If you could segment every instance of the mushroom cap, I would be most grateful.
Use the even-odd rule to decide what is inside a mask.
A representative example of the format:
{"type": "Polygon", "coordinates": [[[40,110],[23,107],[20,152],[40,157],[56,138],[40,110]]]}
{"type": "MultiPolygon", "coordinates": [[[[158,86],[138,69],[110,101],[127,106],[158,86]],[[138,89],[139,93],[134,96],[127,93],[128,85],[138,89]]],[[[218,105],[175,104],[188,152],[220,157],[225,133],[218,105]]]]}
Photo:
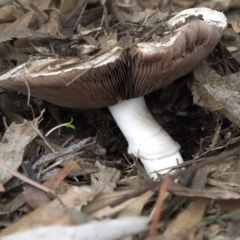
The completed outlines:
{"type": "Polygon", "coordinates": [[[179,13],[169,20],[168,24],[174,27],[172,34],[162,39],[158,42],[149,42],[139,43],[130,48],[115,47],[107,52],[87,62],[83,62],[78,59],[58,59],[51,58],[34,60],[30,63],[26,63],[18,66],[6,73],[0,76],[0,86],[10,90],[19,92],[24,94],[28,94],[28,86],[31,95],[61,106],[73,108],[84,108],[88,109],[100,108],[114,105],[122,101],[142,96],[163,87],[188,73],[196,66],[204,60],[218,43],[227,24],[225,16],[219,12],[205,8],[197,8],[195,9],[189,9],[179,13]]]}

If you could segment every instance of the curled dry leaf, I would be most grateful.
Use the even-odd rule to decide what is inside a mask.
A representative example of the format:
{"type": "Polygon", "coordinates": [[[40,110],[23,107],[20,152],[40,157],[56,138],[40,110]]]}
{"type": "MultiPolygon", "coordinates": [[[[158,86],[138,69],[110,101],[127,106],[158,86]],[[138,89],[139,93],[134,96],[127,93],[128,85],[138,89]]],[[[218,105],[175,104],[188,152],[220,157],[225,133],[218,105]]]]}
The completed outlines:
{"type": "Polygon", "coordinates": [[[218,111],[226,117],[233,123],[240,128],[240,108],[239,104],[240,100],[240,87],[239,78],[240,74],[236,73],[230,74],[226,76],[222,76],[218,75],[215,71],[210,68],[202,65],[194,70],[194,75],[197,82],[194,82],[192,89],[194,98],[194,102],[199,105],[208,108],[212,111],[218,111]]]}
{"type": "MultiPolygon", "coordinates": [[[[119,216],[124,216],[129,215],[129,212],[127,214],[127,211],[131,211],[132,209],[133,213],[134,214],[130,214],[131,216],[134,215],[140,214],[144,205],[153,194],[153,192],[152,191],[148,191],[140,196],[133,198],[130,199],[116,206],[112,207],[108,205],[93,212],[92,212],[90,216],[94,218],[101,219],[119,214],[119,216]],[[131,205],[136,205],[134,206],[131,205]]],[[[115,194],[115,196],[119,194],[119,192],[114,192],[114,194],[110,195],[108,193],[101,196],[103,199],[106,198],[105,202],[109,201],[109,196],[111,196],[111,200],[113,200],[112,198],[115,194]]],[[[93,205],[94,203],[90,204],[93,205]]]]}
{"type": "Polygon", "coordinates": [[[45,24],[39,29],[37,31],[44,34],[48,34],[50,36],[48,37],[60,38],[64,38],[64,37],[61,33],[60,15],[60,13],[56,10],[52,10],[50,13],[50,17],[48,22],[45,24]]]}
{"type": "MultiPolygon", "coordinates": [[[[38,128],[38,123],[39,119],[36,119],[32,121],[23,120],[25,121],[21,124],[18,124],[12,123],[7,130],[4,135],[0,144],[0,160],[14,170],[17,170],[20,165],[21,165],[24,155],[26,147],[37,135],[37,131],[33,127],[38,128]]],[[[0,168],[0,181],[3,185],[4,184],[9,180],[11,179],[12,175],[4,170],[0,168]]]]}
{"type": "Polygon", "coordinates": [[[149,191],[147,192],[136,198],[135,197],[134,204],[130,204],[125,207],[118,215],[120,217],[133,216],[137,216],[141,214],[143,209],[145,205],[149,200],[150,198],[154,193],[153,191],[149,191]]]}

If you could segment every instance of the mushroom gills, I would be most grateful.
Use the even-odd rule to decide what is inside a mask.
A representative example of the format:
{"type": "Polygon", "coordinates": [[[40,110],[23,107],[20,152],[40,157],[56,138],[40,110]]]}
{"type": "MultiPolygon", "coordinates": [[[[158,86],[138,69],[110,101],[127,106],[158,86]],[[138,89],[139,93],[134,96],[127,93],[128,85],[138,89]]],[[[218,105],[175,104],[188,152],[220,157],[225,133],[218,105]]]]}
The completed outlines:
{"type": "Polygon", "coordinates": [[[179,152],[180,147],[178,143],[173,140],[169,135],[157,122],[154,118],[149,111],[145,102],[144,97],[139,97],[132,99],[123,101],[113,106],[110,106],[109,109],[119,127],[120,128],[128,143],[128,153],[132,154],[136,157],[139,157],[148,175],[155,180],[158,178],[156,172],[163,174],[169,171],[171,167],[173,167],[184,162],[179,152]]]}

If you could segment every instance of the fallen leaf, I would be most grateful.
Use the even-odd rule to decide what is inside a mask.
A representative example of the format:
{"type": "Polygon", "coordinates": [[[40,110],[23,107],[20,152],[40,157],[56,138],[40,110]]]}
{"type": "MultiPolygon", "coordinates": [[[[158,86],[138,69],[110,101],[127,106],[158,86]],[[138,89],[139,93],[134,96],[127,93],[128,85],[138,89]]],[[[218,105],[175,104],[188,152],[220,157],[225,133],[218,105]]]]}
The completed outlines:
{"type": "Polygon", "coordinates": [[[98,210],[103,208],[107,206],[115,200],[122,196],[131,192],[133,191],[128,190],[126,191],[117,191],[106,193],[102,193],[95,197],[94,200],[85,206],[83,206],[83,212],[89,215],[97,211],[98,210]]]}
{"type": "Polygon", "coordinates": [[[58,11],[54,10],[52,10],[50,14],[50,16],[49,21],[45,24],[39,29],[37,30],[39,33],[48,34],[49,37],[60,38],[64,38],[64,37],[61,33],[60,15],[60,13],[58,11]]]}
{"type": "Polygon", "coordinates": [[[168,225],[163,235],[164,240],[173,240],[171,239],[178,240],[185,240],[189,234],[189,231],[199,223],[202,219],[204,215],[207,206],[210,200],[201,198],[198,198],[194,200],[168,225]]]}
{"type": "MultiPolygon", "coordinates": [[[[100,209],[92,213],[90,216],[94,218],[101,219],[107,217],[111,217],[109,216],[115,215],[115,214],[120,212],[127,208],[131,208],[130,206],[135,204],[138,202],[144,202],[148,200],[152,195],[154,193],[151,191],[149,191],[140,196],[130,199],[114,207],[107,206],[100,209]]],[[[133,211],[137,211],[136,209],[133,211]]],[[[142,205],[141,206],[142,208],[142,205]]],[[[138,210],[139,212],[139,209],[138,210]]]]}
{"type": "Polygon", "coordinates": [[[20,207],[25,203],[25,201],[22,196],[21,194],[20,194],[7,204],[1,205],[0,203],[0,215],[9,215],[16,211],[20,207]]]}
{"type": "Polygon", "coordinates": [[[240,15],[239,11],[232,11],[228,14],[227,15],[228,23],[231,24],[232,27],[236,33],[240,33],[240,15]]]}
{"type": "Polygon", "coordinates": [[[50,199],[47,193],[33,186],[28,184],[24,184],[23,187],[23,189],[22,196],[26,203],[33,209],[35,209],[41,206],[50,201],[50,199]]]}
{"type": "Polygon", "coordinates": [[[13,13],[14,11],[13,10],[14,6],[9,4],[9,5],[2,6],[0,9],[0,23],[4,22],[8,22],[12,20],[14,20],[13,13]]]}
{"type": "Polygon", "coordinates": [[[226,117],[233,123],[239,127],[240,127],[240,108],[238,103],[240,102],[240,93],[239,95],[240,89],[239,78],[240,72],[231,74],[222,77],[215,72],[215,71],[206,66],[202,66],[194,70],[195,79],[199,82],[194,82],[193,86],[193,90],[194,102],[199,105],[209,108],[212,111],[217,111],[222,114],[226,117]]]}
{"type": "Polygon", "coordinates": [[[220,190],[216,191],[210,190],[209,191],[205,190],[196,190],[183,187],[175,183],[171,183],[171,184],[168,189],[168,191],[178,196],[191,197],[202,197],[212,199],[240,199],[240,194],[239,194],[232,192],[220,190]]]}
{"type": "Polygon", "coordinates": [[[54,190],[55,190],[64,178],[75,168],[76,164],[76,162],[75,161],[71,161],[68,165],[67,163],[66,166],[55,175],[49,179],[44,183],[44,186],[48,187],[54,190]]]}
{"type": "Polygon", "coordinates": [[[80,212],[82,206],[93,199],[97,195],[102,191],[102,189],[94,190],[87,186],[78,187],[74,186],[69,188],[66,193],[60,195],[55,199],[48,203],[40,207],[9,226],[1,232],[0,237],[9,234],[22,230],[30,229],[34,226],[49,225],[57,224],[64,225],[70,225],[74,224],[74,221],[69,213],[66,209],[74,209],[80,212]],[[61,202],[58,200],[61,199],[61,202]],[[63,207],[62,202],[64,205],[63,207]]]}
{"type": "Polygon", "coordinates": [[[98,162],[97,161],[95,165],[99,168],[99,171],[100,172],[91,174],[91,180],[93,189],[94,188],[98,188],[104,186],[105,186],[103,192],[110,192],[114,190],[115,187],[116,189],[116,184],[119,179],[121,175],[121,172],[114,168],[107,167],[103,165],[102,165],[98,162]]]}
{"type": "MultiPolygon", "coordinates": [[[[28,12],[19,19],[18,19],[15,21],[10,25],[8,25],[0,35],[1,42],[2,41],[4,41],[12,39],[11,33],[12,33],[17,30],[21,29],[25,29],[29,27],[30,22],[34,16],[35,14],[36,13],[32,10],[31,10],[28,12]]],[[[41,1],[37,7],[41,10],[44,10],[49,7],[50,4],[52,0],[44,0],[46,1],[41,1]]]]}
{"type": "Polygon", "coordinates": [[[143,194],[137,198],[135,200],[134,204],[126,206],[118,215],[120,217],[132,216],[136,216],[140,215],[143,209],[143,208],[153,194],[153,192],[151,191],[149,191],[144,194],[143,194]]]}
{"type": "Polygon", "coordinates": [[[0,183],[0,192],[4,192],[5,190],[4,186],[2,186],[4,185],[0,183]]]}
{"type": "MultiPolygon", "coordinates": [[[[37,132],[35,131],[34,127],[37,128],[39,119],[38,118],[31,121],[24,120],[23,124],[18,124],[12,123],[6,131],[4,135],[0,144],[0,160],[1,162],[6,164],[7,166],[13,170],[17,170],[18,168],[21,164],[23,159],[26,146],[37,136],[37,132]]],[[[0,167],[0,181],[3,185],[4,184],[9,181],[12,177],[12,174],[4,170],[0,167]]]]}

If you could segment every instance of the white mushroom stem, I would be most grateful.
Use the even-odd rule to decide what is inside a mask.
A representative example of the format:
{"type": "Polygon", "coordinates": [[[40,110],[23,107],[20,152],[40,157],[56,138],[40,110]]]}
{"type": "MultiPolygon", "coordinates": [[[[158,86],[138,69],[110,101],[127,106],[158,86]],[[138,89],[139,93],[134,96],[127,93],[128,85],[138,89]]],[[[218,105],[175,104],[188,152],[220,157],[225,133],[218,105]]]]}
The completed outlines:
{"type": "Polygon", "coordinates": [[[183,162],[183,160],[179,152],[180,147],[178,143],[176,143],[162,127],[158,124],[149,111],[146,105],[145,101],[143,97],[135,98],[134,99],[126,100],[116,105],[109,107],[110,111],[129,144],[128,149],[128,153],[140,158],[141,161],[150,177],[156,179],[156,172],[163,174],[170,170],[160,171],[167,168],[175,166],[183,162]]]}

